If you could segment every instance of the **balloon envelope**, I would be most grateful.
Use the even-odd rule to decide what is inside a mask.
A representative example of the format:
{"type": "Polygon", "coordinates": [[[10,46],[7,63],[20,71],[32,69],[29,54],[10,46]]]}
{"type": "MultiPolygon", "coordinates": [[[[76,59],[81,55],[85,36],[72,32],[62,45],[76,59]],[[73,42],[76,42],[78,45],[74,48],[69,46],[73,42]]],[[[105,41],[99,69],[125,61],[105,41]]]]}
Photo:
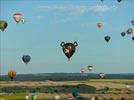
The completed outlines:
{"type": "Polygon", "coordinates": [[[108,41],[112,38],[109,36],[105,36],[104,38],[106,42],[110,42],[108,41]]]}
{"type": "Polygon", "coordinates": [[[105,76],[105,74],[103,73],[101,73],[99,74],[100,78],[104,78],[105,76]]]}
{"type": "Polygon", "coordinates": [[[22,21],[23,17],[21,13],[15,13],[13,16],[14,20],[18,23],[22,21]]]}
{"type": "Polygon", "coordinates": [[[134,35],[132,38],[133,42],[134,40],[134,35]]]}
{"type": "Polygon", "coordinates": [[[78,47],[78,43],[76,41],[73,43],[66,43],[62,42],[61,45],[63,52],[66,56],[69,60],[75,52],[76,48],[77,45],[78,47]]]}
{"type": "Polygon", "coordinates": [[[131,24],[134,25],[134,20],[133,21],[132,19],[131,24]]]}
{"type": "Polygon", "coordinates": [[[26,65],[31,59],[32,58],[28,55],[24,55],[22,58],[23,61],[26,65]]]}
{"type": "Polygon", "coordinates": [[[81,68],[81,73],[85,73],[85,69],[83,68],[81,68]]]}
{"type": "Polygon", "coordinates": [[[92,66],[88,66],[88,70],[91,71],[92,71],[93,67],[92,66]]]}
{"type": "Polygon", "coordinates": [[[8,72],[9,79],[10,77],[12,81],[15,76],[16,78],[16,71],[14,70],[10,70],[9,72],[8,70],[8,72]]]}
{"type": "Polygon", "coordinates": [[[2,20],[0,20],[0,30],[3,31],[7,28],[8,24],[6,21],[2,20]]]}
{"type": "Polygon", "coordinates": [[[126,33],[129,35],[130,34],[134,31],[132,30],[134,29],[131,28],[127,29],[126,33]]]}
{"type": "Polygon", "coordinates": [[[97,22],[97,27],[100,28],[102,28],[102,23],[100,21],[98,24],[97,22]]]}
{"type": "Polygon", "coordinates": [[[73,97],[75,98],[79,96],[79,94],[77,90],[75,89],[73,89],[72,94],[73,97]]]}
{"type": "Polygon", "coordinates": [[[123,0],[118,0],[116,1],[121,2],[123,0]]]}
{"type": "Polygon", "coordinates": [[[125,32],[121,32],[121,36],[123,37],[127,34],[125,32]]]}

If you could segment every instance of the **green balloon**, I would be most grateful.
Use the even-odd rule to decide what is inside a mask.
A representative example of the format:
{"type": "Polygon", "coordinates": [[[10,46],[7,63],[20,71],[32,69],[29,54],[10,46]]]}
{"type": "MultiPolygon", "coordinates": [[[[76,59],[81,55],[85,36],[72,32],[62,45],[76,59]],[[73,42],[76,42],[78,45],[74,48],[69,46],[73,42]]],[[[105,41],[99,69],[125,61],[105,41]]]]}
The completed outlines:
{"type": "Polygon", "coordinates": [[[8,24],[6,21],[2,20],[0,20],[0,30],[3,31],[7,28],[8,24]]]}

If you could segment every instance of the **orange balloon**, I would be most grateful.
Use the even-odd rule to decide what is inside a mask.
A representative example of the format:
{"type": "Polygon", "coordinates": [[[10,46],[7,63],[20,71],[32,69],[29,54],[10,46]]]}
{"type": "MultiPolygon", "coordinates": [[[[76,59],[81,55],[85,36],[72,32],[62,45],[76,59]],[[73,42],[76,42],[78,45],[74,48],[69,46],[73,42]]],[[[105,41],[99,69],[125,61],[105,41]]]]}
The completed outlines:
{"type": "Polygon", "coordinates": [[[16,78],[16,71],[14,70],[10,70],[9,72],[8,70],[8,72],[9,79],[10,77],[12,81],[15,76],[16,78]]]}

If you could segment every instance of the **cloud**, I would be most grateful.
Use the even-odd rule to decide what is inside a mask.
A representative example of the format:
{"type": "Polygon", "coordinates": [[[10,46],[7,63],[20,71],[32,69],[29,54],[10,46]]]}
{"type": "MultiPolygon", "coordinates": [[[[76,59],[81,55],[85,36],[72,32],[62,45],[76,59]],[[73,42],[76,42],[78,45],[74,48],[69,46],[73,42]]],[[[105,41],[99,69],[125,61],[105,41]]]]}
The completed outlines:
{"type": "Polygon", "coordinates": [[[105,12],[109,10],[110,8],[106,5],[101,6],[103,5],[97,5],[95,6],[91,6],[90,9],[91,11],[101,13],[101,12],[105,12]]]}
{"type": "Polygon", "coordinates": [[[39,15],[35,17],[39,20],[41,20],[45,17],[39,15]]]}
{"type": "Polygon", "coordinates": [[[117,7],[113,5],[114,6],[102,5],[97,5],[89,6],[75,5],[50,5],[46,6],[40,6],[39,9],[43,11],[50,12],[61,13],[65,13],[73,15],[80,15],[91,12],[96,13],[104,13],[111,10],[112,12],[112,10],[116,10],[117,8],[117,7]]]}

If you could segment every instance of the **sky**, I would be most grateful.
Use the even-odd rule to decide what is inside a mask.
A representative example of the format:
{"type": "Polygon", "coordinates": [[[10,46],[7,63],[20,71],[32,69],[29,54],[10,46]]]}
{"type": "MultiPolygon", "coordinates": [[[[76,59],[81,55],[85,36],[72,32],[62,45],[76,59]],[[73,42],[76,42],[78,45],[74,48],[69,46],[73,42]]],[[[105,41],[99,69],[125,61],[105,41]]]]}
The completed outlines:
{"type": "Polygon", "coordinates": [[[102,3],[101,0],[39,0],[0,0],[0,19],[8,22],[8,26],[4,32],[0,32],[0,71],[2,75],[6,75],[8,71],[12,69],[16,70],[17,74],[42,73],[54,73],[52,72],[61,73],[59,72],[68,73],[79,73],[82,68],[92,64],[94,70],[90,73],[98,73],[102,72],[107,73],[134,73],[134,42],[131,38],[134,36],[134,32],[130,35],[126,35],[125,37],[121,37],[121,32],[126,32],[127,29],[130,28],[134,29],[134,26],[130,23],[134,18],[133,7],[134,9],[134,0],[122,0],[122,2],[118,3],[117,0],[105,0],[102,3]],[[76,47],[76,51],[69,61],[64,54],[60,45],[61,41],[67,42],[71,42],[78,41],[78,46],[76,47]],[[17,24],[13,18],[13,14],[18,13],[18,12],[22,14],[25,20],[25,24],[21,23],[17,24]],[[22,56],[27,54],[31,56],[30,62],[26,65],[22,60],[22,56]],[[107,43],[103,38],[108,35],[111,36],[111,40],[107,43]],[[100,29],[96,26],[99,21],[104,25],[100,29]]]}

